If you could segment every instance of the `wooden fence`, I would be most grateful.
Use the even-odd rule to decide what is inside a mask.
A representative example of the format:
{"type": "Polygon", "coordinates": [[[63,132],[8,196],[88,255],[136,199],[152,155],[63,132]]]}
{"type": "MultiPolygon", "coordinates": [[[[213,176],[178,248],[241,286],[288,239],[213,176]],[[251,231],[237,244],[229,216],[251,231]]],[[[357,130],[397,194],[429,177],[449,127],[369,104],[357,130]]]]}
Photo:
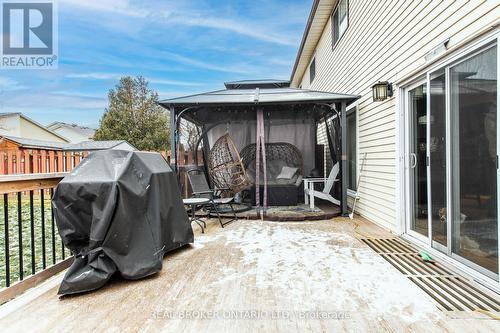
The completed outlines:
{"type": "MultiPolygon", "coordinates": [[[[180,186],[181,191],[182,195],[186,198],[191,196],[192,192],[188,179],[186,171],[193,167],[194,167],[194,155],[192,151],[188,151],[180,150],[178,156],[178,170],[180,186]]],[[[162,151],[161,154],[165,157],[170,165],[171,158],[170,151],[162,151]]],[[[198,150],[198,165],[203,165],[203,161],[202,152],[198,150]]]]}
{"type": "MultiPolygon", "coordinates": [[[[21,149],[15,150],[0,150],[0,175],[43,173],[68,172],[74,169],[80,162],[84,158],[90,153],[86,151],[82,152],[59,151],[49,150],[21,149]]],[[[178,164],[181,167],[192,165],[194,161],[194,154],[190,151],[185,151],[181,150],[179,153],[178,164]]],[[[161,153],[170,164],[171,151],[161,151],[161,153]]],[[[198,163],[202,163],[201,151],[198,151],[198,163]]]]}
{"type": "Polygon", "coordinates": [[[17,150],[6,150],[0,151],[0,175],[43,173],[67,172],[72,170],[84,157],[88,155],[88,152],[68,152],[48,150],[21,149],[17,150]]]}

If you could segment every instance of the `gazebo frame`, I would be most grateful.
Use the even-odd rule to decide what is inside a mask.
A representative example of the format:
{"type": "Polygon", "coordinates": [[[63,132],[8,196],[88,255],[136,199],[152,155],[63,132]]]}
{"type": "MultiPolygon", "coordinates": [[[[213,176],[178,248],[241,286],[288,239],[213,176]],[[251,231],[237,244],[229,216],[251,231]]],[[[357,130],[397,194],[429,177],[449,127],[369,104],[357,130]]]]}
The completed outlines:
{"type": "Polygon", "coordinates": [[[228,89],[160,101],[161,105],[170,111],[171,145],[171,163],[174,170],[178,172],[177,150],[180,140],[179,123],[182,118],[199,126],[204,126],[204,120],[218,112],[223,112],[224,121],[212,122],[212,126],[206,126],[200,136],[197,146],[203,141],[204,155],[208,156],[208,140],[207,133],[215,126],[228,122],[228,116],[236,120],[241,118],[241,113],[256,113],[258,109],[273,113],[276,109],[297,108],[306,108],[311,111],[311,117],[314,117],[316,127],[319,122],[324,121],[336,115],[340,118],[341,146],[340,162],[341,184],[341,212],[343,216],[348,216],[347,203],[347,181],[348,173],[342,171],[347,169],[347,144],[346,121],[347,115],[346,111],[347,105],[357,100],[359,96],[301,89],[288,88],[288,81],[279,81],[266,80],[262,81],[241,81],[224,83],[228,89]]]}

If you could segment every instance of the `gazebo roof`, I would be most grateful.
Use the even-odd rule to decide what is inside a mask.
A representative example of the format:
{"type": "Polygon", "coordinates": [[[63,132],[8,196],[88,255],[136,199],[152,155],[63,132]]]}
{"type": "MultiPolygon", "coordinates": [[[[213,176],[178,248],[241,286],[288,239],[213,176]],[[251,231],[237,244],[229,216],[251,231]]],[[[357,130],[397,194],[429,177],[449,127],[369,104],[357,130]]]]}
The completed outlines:
{"type": "Polygon", "coordinates": [[[236,81],[224,82],[225,87],[228,89],[253,89],[258,87],[261,88],[285,88],[290,86],[290,80],[262,79],[260,80],[242,80],[236,81]]]}
{"type": "Polygon", "coordinates": [[[327,103],[341,102],[343,101],[349,104],[357,100],[360,96],[345,94],[318,91],[285,87],[283,88],[228,89],[169,99],[161,100],[160,104],[165,107],[170,107],[211,106],[238,105],[255,105],[278,104],[312,104],[320,102],[327,103]]]}

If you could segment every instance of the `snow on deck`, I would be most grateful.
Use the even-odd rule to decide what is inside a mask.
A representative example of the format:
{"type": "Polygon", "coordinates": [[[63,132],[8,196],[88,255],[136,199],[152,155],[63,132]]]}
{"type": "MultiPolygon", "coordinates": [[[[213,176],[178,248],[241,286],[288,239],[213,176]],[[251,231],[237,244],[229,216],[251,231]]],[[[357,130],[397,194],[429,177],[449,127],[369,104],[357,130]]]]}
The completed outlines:
{"type": "Polygon", "coordinates": [[[137,281],[128,281],[117,278],[98,291],[58,300],[56,284],[41,291],[38,287],[25,295],[21,306],[0,306],[0,325],[2,332],[66,332],[70,331],[141,332],[305,332],[355,331],[360,332],[399,331],[500,331],[499,324],[487,316],[471,312],[450,315],[438,309],[433,300],[377,254],[357,238],[362,237],[392,237],[389,233],[364,220],[338,218],[328,221],[300,222],[267,222],[243,220],[234,222],[221,229],[216,221],[210,221],[206,234],[200,235],[196,226],[195,244],[166,255],[162,271],[155,276],[137,281]]]}
{"type": "Polygon", "coordinates": [[[362,311],[369,315],[386,317],[395,316],[406,323],[410,323],[427,318],[439,313],[434,302],[421,290],[371,249],[349,234],[311,229],[303,229],[304,225],[314,226],[315,222],[305,222],[298,226],[296,222],[280,223],[252,222],[218,234],[198,237],[198,245],[206,245],[222,240],[235,256],[240,256],[244,270],[225,267],[223,261],[216,262],[216,266],[221,268],[222,274],[219,279],[206,287],[207,294],[233,281],[245,279],[255,279],[256,288],[272,291],[291,302],[298,301],[294,310],[307,311],[320,310],[353,312],[362,311]]]}

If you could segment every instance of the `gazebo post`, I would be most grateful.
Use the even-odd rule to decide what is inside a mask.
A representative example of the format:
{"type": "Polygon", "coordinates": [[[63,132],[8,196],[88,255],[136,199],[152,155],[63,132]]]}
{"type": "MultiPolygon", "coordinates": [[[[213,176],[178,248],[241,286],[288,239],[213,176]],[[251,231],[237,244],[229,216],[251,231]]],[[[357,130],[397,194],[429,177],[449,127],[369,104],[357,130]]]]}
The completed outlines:
{"type": "Polygon", "coordinates": [[[172,105],[170,108],[170,124],[171,148],[171,152],[170,157],[171,155],[170,163],[173,167],[175,172],[177,173],[177,154],[176,143],[177,133],[176,118],[175,109],[172,105]]]}
{"type": "Polygon", "coordinates": [[[346,102],[342,100],[341,105],[341,115],[340,119],[341,125],[341,201],[341,214],[345,217],[349,216],[347,205],[347,185],[348,181],[347,148],[347,124],[346,120],[347,116],[346,106],[346,102]]]}

